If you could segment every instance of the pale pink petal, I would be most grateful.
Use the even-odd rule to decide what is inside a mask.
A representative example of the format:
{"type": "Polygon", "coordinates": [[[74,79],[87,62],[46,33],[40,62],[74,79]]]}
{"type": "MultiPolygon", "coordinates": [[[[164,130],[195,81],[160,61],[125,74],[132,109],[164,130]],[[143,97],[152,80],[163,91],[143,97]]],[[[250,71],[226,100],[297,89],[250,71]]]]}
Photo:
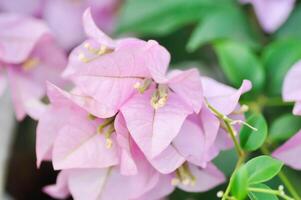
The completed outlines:
{"type": "Polygon", "coordinates": [[[48,97],[51,103],[51,105],[46,112],[44,112],[39,121],[37,128],[36,150],[37,158],[37,165],[39,166],[42,160],[47,159],[51,159],[52,153],[52,148],[55,140],[58,134],[60,129],[65,125],[70,124],[74,124],[76,125],[79,121],[83,121],[87,120],[87,112],[81,109],[68,98],[64,92],[52,84],[48,83],[47,91],[48,97]]]}
{"type": "Polygon", "coordinates": [[[83,23],[85,32],[90,38],[95,39],[100,43],[101,43],[111,48],[114,48],[115,46],[115,42],[98,28],[93,19],[91,14],[91,10],[89,9],[88,9],[84,12],[83,19],[83,23]]]}
{"type": "Polygon", "coordinates": [[[153,79],[158,83],[166,83],[168,80],[166,76],[166,73],[169,65],[170,59],[170,55],[168,51],[162,46],[157,43],[157,42],[153,40],[149,40],[147,43],[146,50],[148,54],[144,55],[147,60],[146,64],[150,72],[153,79]]]}
{"type": "Polygon", "coordinates": [[[41,21],[37,19],[32,18],[28,18],[22,15],[2,13],[0,16],[0,60],[4,62],[17,64],[26,60],[30,54],[38,40],[44,35],[49,33],[49,31],[45,24],[41,21]]]}
{"type": "Polygon", "coordinates": [[[254,7],[255,12],[262,27],[266,32],[271,33],[275,31],[286,21],[294,7],[295,1],[296,0],[250,0],[248,1],[244,0],[244,2],[248,2],[252,4],[254,7]]]}
{"type": "Polygon", "coordinates": [[[191,120],[188,118],[184,123],[179,134],[177,136],[173,141],[174,145],[182,155],[184,155],[186,159],[190,162],[202,167],[205,167],[207,163],[212,157],[216,155],[216,151],[212,147],[215,142],[219,128],[219,121],[209,110],[204,107],[198,116],[192,116],[195,118],[191,120]]]}
{"type": "Polygon", "coordinates": [[[43,191],[52,197],[58,199],[66,199],[70,194],[68,186],[68,170],[64,170],[66,171],[62,171],[58,174],[56,184],[52,185],[49,185],[43,188],[43,191]]]}
{"type": "Polygon", "coordinates": [[[300,101],[296,102],[296,103],[293,110],[293,114],[297,115],[301,115],[301,101],[300,101]]]}
{"type": "Polygon", "coordinates": [[[8,77],[10,89],[12,96],[14,107],[16,114],[18,120],[22,120],[28,113],[33,119],[38,119],[45,110],[46,106],[39,101],[44,95],[45,91],[44,87],[38,84],[23,73],[19,70],[12,67],[7,68],[8,73],[8,77]]]}
{"type": "Polygon", "coordinates": [[[126,127],[124,119],[121,113],[119,113],[116,117],[114,122],[114,126],[116,131],[116,139],[120,148],[120,156],[119,154],[120,160],[120,173],[123,175],[133,175],[137,173],[137,167],[131,152],[131,146],[131,141],[127,127],[126,127]]]}
{"type": "Polygon", "coordinates": [[[162,152],[157,156],[154,158],[148,158],[149,161],[156,170],[163,174],[168,174],[173,172],[178,168],[185,162],[185,158],[184,156],[180,154],[180,152],[174,145],[170,145],[162,152]]]}
{"type": "Polygon", "coordinates": [[[297,63],[293,65],[293,66],[288,72],[285,77],[283,85],[283,89],[282,91],[283,97],[285,101],[301,101],[301,81],[300,76],[301,78],[301,61],[298,61],[297,63]]]}
{"type": "Polygon", "coordinates": [[[1,0],[0,3],[0,10],[2,10],[6,12],[11,12],[29,15],[34,15],[36,16],[40,14],[42,9],[42,1],[40,0],[25,0],[27,1],[21,0],[1,0]]]}
{"type": "Polygon", "coordinates": [[[189,192],[204,192],[214,188],[215,187],[221,184],[225,181],[225,177],[223,173],[216,168],[213,164],[208,164],[206,168],[203,169],[192,165],[189,166],[192,173],[195,177],[196,178],[196,182],[194,186],[189,186],[182,184],[181,183],[178,187],[183,190],[189,192]]]}
{"type": "Polygon", "coordinates": [[[158,181],[159,177],[159,174],[149,167],[144,161],[140,161],[139,172],[137,175],[129,176],[124,176],[120,174],[117,168],[93,169],[79,170],[73,170],[74,172],[70,174],[69,181],[69,185],[71,193],[74,199],[77,200],[87,199],[92,200],[108,199],[112,200],[129,199],[135,199],[152,189],[158,181]]]}
{"type": "Polygon", "coordinates": [[[158,182],[154,188],[142,196],[141,196],[138,198],[132,200],[158,200],[168,196],[170,194],[171,194],[175,187],[171,184],[172,178],[170,175],[160,175],[159,181],[158,182]]]}
{"type": "Polygon", "coordinates": [[[86,122],[82,121],[78,121],[78,125],[69,126],[67,125],[62,128],[59,133],[54,144],[53,151],[53,165],[54,169],[81,168],[100,168],[112,166],[117,164],[119,160],[117,154],[117,145],[115,140],[113,140],[113,145],[110,149],[106,147],[106,141],[103,134],[97,133],[97,127],[90,125],[88,119],[86,122]]]}
{"type": "Polygon", "coordinates": [[[153,158],[160,154],[164,149],[166,149],[179,132],[182,125],[186,117],[192,112],[183,102],[179,100],[175,94],[171,93],[169,95],[168,100],[166,105],[156,110],[152,108],[150,103],[151,95],[153,91],[151,90],[142,95],[138,94],[129,100],[125,106],[123,106],[121,110],[124,116],[129,130],[133,138],[138,145],[147,156],[149,158],[153,158]]]}
{"type": "Polygon", "coordinates": [[[203,98],[203,94],[202,83],[201,78],[197,69],[192,69],[185,71],[175,70],[170,73],[169,78],[168,86],[178,95],[189,105],[193,108],[197,114],[200,110],[202,106],[204,100],[203,98]]]}
{"type": "Polygon", "coordinates": [[[251,89],[252,85],[250,81],[246,80],[244,80],[240,88],[236,90],[236,89],[232,88],[207,77],[202,77],[202,81],[204,93],[204,96],[213,107],[217,110],[225,115],[227,115],[234,111],[237,106],[239,102],[240,96],[251,89]]]}
{"type": "Polygon", "coordinates": [[[195,164],[201,166],[205,165],[204,161],[205,147],[205,137],[203,132],[201,128],[196,124],[188,120],[186,120],[183,125],[180,132],[177,136],[173,141],[173,144],[186,159],[195,164]]]}
{"type": "Polygon", "coordinates": [[[297,157],[301,152],[301,131],[298,132],[298,133],[291,138],[281,146],[275,150],[272,154],[274,157],[282,161],[287,165],[295,169],[301,169],[301,162],[297,157]]]}

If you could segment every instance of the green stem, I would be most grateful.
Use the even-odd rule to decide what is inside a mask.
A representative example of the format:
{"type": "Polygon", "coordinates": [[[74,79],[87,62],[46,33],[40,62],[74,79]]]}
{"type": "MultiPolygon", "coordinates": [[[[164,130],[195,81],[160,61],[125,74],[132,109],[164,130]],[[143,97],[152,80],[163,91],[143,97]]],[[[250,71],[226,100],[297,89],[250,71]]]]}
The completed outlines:
{"type": "Polygon", "coordinates": [[[263,193],[267,194],[271,194],[276,195],[284,199],[285,200],[296,200],[286,195],[285,193],[278,190],[265,189],[261,188],[249,188],[247,189],[251,192],[263,193]]]}
{"type": "Polygon", "coordinates": [[[234,170],[232,174],[228,185],[224,194],[222,198],[222,200],[228,200],[232,198],[232,197],[229,196],[229,192],[230,193],[234,175],[242,164],[244,163],[245,158],[245,154],[238,141],[236,137],[236,133],[234,129],[232,123],[231,125],[232,120],[217,110],[208,103],[207,104],[208,108],[221,120],[225,123],[227,131],[230,135],[234,143],[236,151],[239,157],[236,165],[234,170]]]}
{"type": "MultiPolygon", "coordinates": [[[[278,176],[281,180],[285,186],[292,196],[293,196],[294,200],[301,200],[301,199],[298,193],[283,171],[280,171],[278,174],[278,176]]],[[[270,155],[270,152],[268,148],[264,145],[261,148],[261,150],[263,154],[270,155]]]]}
{"type": "Polygon", "coordinates": [[[238,161],[232,174],[228,185],[224,194],[222,198],[222,200],[226,200],[230,198],[232,197],[229,197],[229,193],[230,193],[233,180],[234,175],[242,164],[243,164],[245,159],[244,156],[243,157],[239,157],[238,161]]]}

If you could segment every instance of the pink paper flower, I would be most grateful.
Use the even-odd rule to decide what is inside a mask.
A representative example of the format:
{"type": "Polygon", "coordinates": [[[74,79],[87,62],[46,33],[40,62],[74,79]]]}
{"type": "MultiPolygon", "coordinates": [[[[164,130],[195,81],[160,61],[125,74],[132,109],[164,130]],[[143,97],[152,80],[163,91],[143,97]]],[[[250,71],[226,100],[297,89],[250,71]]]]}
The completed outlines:
{"type": "MultiPolygon", "coordinates": [[[[62,83],[59,76],[66,64],[66,58],[64,52],[57,46],[44,23],[39,20],[25,17],[21,15],[2,13],[0,17],[0,83],[4,85],[8,82],[18,120],[22,120],[27,113],[36,120],[44,109],[44,107],[40,100],[45,94],[45,88],[44,83],[48,80],[58,83],[62,83]]],[[[3,91],[4,87],[0,85],[0,92],[3,91]]]]}
{"type": "Polygon", "coordinates": [[[251,3],[253,6],[256,14],[258,18],[260,24],[265,32],[269,33],[273,33],[275,31],[283,24],[284,24],[294,7],[295,1],[296,0],[240,0],[240,2],[245,3],[251,3]]]}
{"type": "Polygon", "coordinates": [[[84,38],[84,32],[82,28],[81,19],[82,15],[86,8],[91,7],[97,23],[102,29],[109,33],[113,31],[115,22],[115,18],[116,14],[120,1],[118,0],[83,0],[79,1],[61,0],[1,0],[0,5],[0,11],[14,12],[23,14],[30,15],[43,19],[48,25],[54,34],[60,45],[68,50],[79,44],[84,38]]]}
{"type": "Polygon", "coordinates": [[[282,145],[275,150],[272,154],[274,157],[282,161],[287,165],[295,169],[300,170],[301,168],[301,161],[298,159],[296,159],[296,155],[299,155],[301,151],[301,143],[300,145],[301,137],[301,131],[300,131],[297,133],[282,145]]]}
{"type": "Polygon", "coordinates": [[[292,101],[296,102],[293,112],[296,115],[301,115],[301,78],[300,80],[301,72],[301,61],[299,61],[290,69],[285,77],[283,85],[283,91],[282,89],[283,99],[286,101],[292,101]]]}
{"type": "Polygon", "coordinates": [[[138,172],[134,175],[122,175],[117,166],[108,168],[90,169],[73,169],[61,171],[58,177],[56,185],[46,186],[43,191],[56,198],[63,199],[68,197],[70,193],[75,200],[83,200],[87,199],[92,200],[118,200],[122,199],[131,200],[142,200],[150,199],[155,200],[164,197],[172,192],[174,188],[171,184],[170,177],[168,176],[161,175],[157,172],[144,160],[142,155],[138,151],[134,158],[137,162],[138,172]]]}
{"type": "Polygon", "coordinates": [[[87,168],[104,168],[120,164],[122,173],[127,174],[135,174],[137,170],[130,152],[130,143],[128,133],[124,129],[123,119],[118,116],[106,119],[102,119],[92,116],[73,101],[70,94],[61,90],[52,84],[48,84],[48,94],[51,104],[48,109],[44,112],[39,121],[37,131],[37,142],[36,146],[37,160],[38,167],[42,160],[52,160],[54,169],[87,168]]]}
{"type": "MultiPolygon", "coordinates": [[[[204,95],[208,102],[212,106],[221,113],[225,115],[234,120],[239,120],[244,121],[244,112],[241,108],[239,104],[239,100],[241,95],[251,90],[252,86],[251,82],[247,80],[243,80],[241,87],[237,90],[231,87],[224,84],[218,82],[210,78],[206,77],[202,77],[202,83],[203,87],[204,95]]],[[[222,128],[220,128],[217,135],[214,147],[220,150],[228,149],[233,147],[233,142],[226,131],[222,128]]],[[[240,127],[239,122],[235,127],[238,133],[240,127]]]]}

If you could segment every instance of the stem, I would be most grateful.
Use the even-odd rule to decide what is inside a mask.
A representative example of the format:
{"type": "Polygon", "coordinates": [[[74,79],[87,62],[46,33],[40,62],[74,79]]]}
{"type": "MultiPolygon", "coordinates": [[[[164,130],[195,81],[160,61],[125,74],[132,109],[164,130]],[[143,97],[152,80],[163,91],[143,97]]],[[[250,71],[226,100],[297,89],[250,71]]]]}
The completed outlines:
{"type": "MultiPolygon", "coordinates": [[[[293,197],[296,200],[301,200],[301,199],[298,193],[283,171],[280,171],[278,174],[278,176],[281,180],[287,189],[293,197]]],[[[270,153],[268,149],[264,144],[261,148],[262,153],[268,155],[270,155],[270,153]]]]}
{"type": "Polygon", "coordinates": [[[214,114],[225,123],[227,130],[230,135],[232,140],[233,140],[235,147],[236,150],[239,156],[240,157],[244,157],[244,152],[239,143],[236,137],[236,133],[231,123],[234,120],[232,120],[223,114],[218,111],[207,102],[207,105],[208,107],[211,111],[214,114]]]}
{"type": "Polygon", "coordinates": [[[232,197],[229,197],[229,193],[230,193],[233,180],[234,175],[242,164],[243,164],[245,159],[243,155],[243,157],[239,157],[239,158],[236,165],[234,170],[232,174],[228,185],[224,194],[222,198],[222,200],[226,200],[232,197]]]}
{"type": "Polygon", "coordinates": [[[261,188],[249,188],[247,189],[251,192],[256,192],[260,193],[271,194],[276,195],[286,200],[295,200],[295,199],[288,196],[283,192],[282,192],[278,190],[263,189],[261,188]]]}
{"type": "Polygon", "coordinates": [[[245,158],[245,154],[238,141],[236,137],[236,132],[234,129],[232,124],[230,123],[234,120],[232,120],[223,114],[218,111],[207,102],[207,105],[210,110],[221,120],[225,123],[227,131],[230,135],[234,143],[236,151],[239,157],[234,170],[232,174],[228,185],[224,194],[222,198],[222,200],[226,200],[233,199],[233,198],[229,196],[229,192],[230,193],[234,175],[242,164],[244,163],[245,158]]]}

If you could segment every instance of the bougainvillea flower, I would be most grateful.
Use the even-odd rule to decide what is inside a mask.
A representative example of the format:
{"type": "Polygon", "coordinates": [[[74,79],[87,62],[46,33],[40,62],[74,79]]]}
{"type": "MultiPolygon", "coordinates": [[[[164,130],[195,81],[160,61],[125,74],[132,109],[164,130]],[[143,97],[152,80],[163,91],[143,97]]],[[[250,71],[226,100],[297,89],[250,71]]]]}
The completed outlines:
{"type": "Polygon", "coordinates": [[[73,101],[70,94],[49,83],[48,86],[48,94],[51,104],[43,114],[39,120],[37,131],[37,143],[36,147],[37,159],[37,163],[39,166],[42,160],[52,160],[54,169],[85,168],[100,168],[109,167],[120,163],[121,169],[121,173],[126,175],[133,174],[137,172],[136,166],[131,155],[129,136],[124,130],[124,123],[119,116],[113,118],[101,119],[92,116],[73,101]]]}
{"type": "Polygon", "coordinates": [[[167,195],[172,192],[174,188],[171,184],[171,180],[161,175],[151,167],[139,150],[136,148],[132,151],[137,165],[137,173],[130,175],[122,175],[118,166],[106,168],[82,169],[75,169],[63,170],[58,176],[56,185],[48,186],[44,190],[52,196],[58,198],[66,198],[70,192],[74,199],[82,200],[86,199],[97,200],[118,200],[120,199],[137,200],[149,192],[154,191],[158,191],[153,194],[154,199],[159,199],[167,195]],[[157,188],[160,184],[161,188],[157,188]]]}
{"type": "Polygon", "coordinates": [[[301,81],[300,77],[301,75],[301,61],[299,61],[290,69],[286,75],[284,80],[282,93],[284,101],[292,101],[296,102],[293,112],[293,113],[297,115],[301,115],[301,81]]]}
{"type": "Polygon", "coordinates": [[[92,12],[95,18],[97,25],[101,27],[104,31],[109,33],[113,31],[114,23],[117,9],[120,2],[119,0],[85,0],[81,1],[59,0],[46,0],[44,6],[42,18],[47,22],[59,41],[65,48],[69,49],[77,45],[84,40],[84,32],[82,28],[81,19],[82,15],[86,8],[91,7],[92,12]]]}
{"type": "Polygon", "coordinates": [[[147,89],[155,82],[161,84],[162,91],[158,91],[154,98],[154,102],[155,106],[159,106],[164,103],[167,96],[164,96],[167,91],[167,86],[174,90],[182,101],[196,111],[200,109],[202,102],[201,82],[197,70],[179,71],[175,71],[169,74],[165,77],[170,60],[170,56],[167,50],[154,41],[150,41],[146,42],[138,39],[128,38],[114,41],[99,30],[94,23],[89,10],[84,13],[84,25],[86,32],[90,39],[85,42],[74,50],[71,54],[68,66],[64,74],[67,78],[72,79],[77,87],[86,95],[91,97],[94,101],[98,102],[97,108],[91,108],[88,104],[88,111],[97,116],[106,118],[115,115],[122,105],[135,93],[142,92],[147,89]],[[104,97],[103,94],[109,94],[104,97]]]}
{"type": "Polygon", "coordinates": [[[251,3],[253,6],[256,14],[258,18],[260,24],[265,32],[269,33],[273,33],[275,31],[286,21],[294,7],[295,1],[296,0],[239,0],[243,3],[251,3]]]}
{"type": "Polygon", "coordinates": [[[297,133],[287,141],[281,146],[275,150],[272,154],[274,157],[282,161],[287,165],[295,169],[300,170],[301,168],[301,161],[298,159],[296,159],[296,155],[299,155],[301,152],[301,131],[300,131],[297,133]]]}
{"type": "Polygon", "coordinates": [[[0,0],[0,11],[8,12],[12,12],[29,15],[43,19],[51,29],[59,43],[63,48],[69,49],[80,43],[84,38],[84,33],[81,22],[81,18],[84,11],[90,6],[97,23],[105,32],[110,33],[113,31],[115,22],[116,15],[120,1],[118,0],[83,0],[79,1],[61,0],[0,0]]]}
{"type": "MultiPolygon", "coordinates": [[[[224,84],[218,82],[210,78],[206,77],[202,77],[202,81],[204,96],[210,105],[212,106],[221,113],[235,120],[243,120],[244,118],[243,113],[240,112],[239,100],[242,94],[243,94],[250,90],[252,86],[251,82],[247,80],[244,80],[240,88],[237,90],[231,87],[224,84]]],[[[216,142],[214,146],[222,150],[231,148],[233,145],[233,143],[229,136],[224,129],[221,128],[216,138],[216,142]]],[[[240,126],[236,126],[237,130],[240,126]]]]}
{"type": "Polygon", "coordinates": [[[54,43],[53,39],[44,23],[39,20],[29,18],[19,15],[4,13],[0,15],[0,61],[1,83],[5,82],[3,77],[3,73],[7,73],[7,80],[12,96],[17,117],[20,120],[24,118],[27,113],[36,120],[44,109],[44,107],[40,100],[45,94],[45,82],[48,80],[57,83],[61,83],[60,74],[63,70],[66,64],[66,58],[64,52],[54,43]]]}
{"type": "MultiPolygon", "coordinates": [[[[117,167],[106,168],[102,169],[73,169],[61,171],[57,179],[57,183],[54,185],[46,186],[43,190],[51,196],[60,199],[65,199],[71,194],[75,200],[82,200],[86,199],[97,200],[117,200],[121,199],[134,200],[158,200],[168,195],[174,190],[176,181],[175,176],[179,178],[187,178],[187,171],[182,170],[181,174],[175,175],[176,174],[162,175],[155,171],[145,162],[141,160],[138,165],[139,173],[135,175],[125,176],[120,174],[117,167]]],[[[202,170],[198,167],[190,166],[191,172],[194,176],[195,180],[194,184],[190,185],[178,182],[177,187],[185,191],[192,192],[202,192],[207,191],[217,186],[225,181],[225,177],[214,165],[210,164],[207,168],[202,170]]]]}

